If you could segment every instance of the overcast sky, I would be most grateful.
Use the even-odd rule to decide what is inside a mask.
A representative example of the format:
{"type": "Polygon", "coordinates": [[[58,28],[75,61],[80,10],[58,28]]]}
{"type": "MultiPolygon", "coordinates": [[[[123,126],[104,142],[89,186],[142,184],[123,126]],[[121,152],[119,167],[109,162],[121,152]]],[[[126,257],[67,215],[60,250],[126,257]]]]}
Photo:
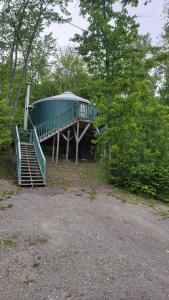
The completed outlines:
{"type": "MultiPolygon", "coordinates": [[[[160,40],[160,34],[161,34],[164,22],[163,9],[165,0],[152,0],[152,3],[145,6],[143,4],[145,0],[140,0],[140,4],[138,8],[134,8],[130,9],[130,13],[138,16],[138,21],[140,24],[140,33],[143,34],[150,33],[152,37],[153,43],[158,44],[160,40]]],[[[69,24],[59,25],[53,24],[45,31],[48,32],[52,31],[58,43],[58,46],[66,46],[72,43],[68,40],[73,37],[75,33],[79,33],[82,31],[74,27],[69,24]]],[[[85,29],[87,26],[87,22],[83,18],[79,16],[78,0],[74,0],[74,2],[69,5],[69,10],[72,16],[72,23],[80,27],[85,29]]]]}

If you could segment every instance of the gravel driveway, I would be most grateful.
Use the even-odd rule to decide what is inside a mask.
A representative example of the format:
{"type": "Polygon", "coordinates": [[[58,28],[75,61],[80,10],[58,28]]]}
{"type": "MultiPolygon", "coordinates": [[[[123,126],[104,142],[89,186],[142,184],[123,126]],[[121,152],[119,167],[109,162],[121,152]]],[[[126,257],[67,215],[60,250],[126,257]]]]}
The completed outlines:
{"type": "Polygon", "coordinates": [[[70,186],[59,187],[53,184],[49,187],[44,188],[24,189],[17,195],[6,201],[5,205],[11,203],[13,207],[0,211],[0,300],[66,300],[70,299],[75,300],[138,300],[142,299],[163,300],[169,299],[169,219],[162,219],[159,215],[155,215],[152,208],[141,205],[136,205],[129,203],[125,203],[112,196],[112,187],[100,184],[86,188],[90,184],[83,178],[70,186]]]}

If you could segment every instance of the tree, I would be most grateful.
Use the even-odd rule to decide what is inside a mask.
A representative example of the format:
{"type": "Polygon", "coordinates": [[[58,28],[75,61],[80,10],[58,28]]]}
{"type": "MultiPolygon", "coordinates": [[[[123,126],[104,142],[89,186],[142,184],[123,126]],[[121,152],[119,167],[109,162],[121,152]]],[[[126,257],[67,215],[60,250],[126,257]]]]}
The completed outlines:
{"type": "Polygon", "coordinates": [[[89,77],[83,58],[76,52],[75,48],[71,47],[66,47],[68,48],[61,48],[59,52],[58,53],[58,59],[55,66],[53,73],[53,78],[55,82],[57,82],[60,92],[67,91],[71,91],[75,93],[77,93],[81,95],[85,92],[85,87],[88,81],[89,77]]]}
{"type": "Polygon", "coordinates": [[[38,0],[34,1],[28,0],[10,0],[6,1],[2,0],[0,2],[1,6],[0,19],[2,26],[2,40],[6,46],[9,45],[6,49],[7,54],[7,58],[6,63],[8,67],[7,82],[7,97],[9,106],[12,102],[13,108],[13,116],[15,115],[19,100],[22,90],[23,85],[27,75],[27,70],[30,59],[31,52],[35,41],[40,35],[43,30],[45,25],[48,25],[52,22],[64,22],[68,19],[64,17],[68,14],[66,7],[68,3],[68,0],[38,0]],[[19,81],[17,85],[17,90],[14,96],[13,91],[14,80],[17,73],[18,67],[18,62],[22,57],[22,66],[19,81]],[[61,13],[57,13],[59,9],[61,13]]]}
{"type": "Polygon", "coordinates": [[[165,54],[165,59],[163,63],[160,66],[158,70],[159,77],[162,79],[160,83],[160,92],[163,102],[167,104],[168,106],[169,102],[169,1],[166,1],[165,4],[164,11],[165,23],[162,35],[163,46],[163,50],[165,54]]]}
{"type": "Polygon", "coordinates": [[[90,71],[93,75],[95,79],[93,93],[98,107],[99,115],[96,120],[96,126],[103,129],[97,138],[97,143],[101,152],[107,168],[111,182],[118,186],[120,186],[134,192],[156,196],[169,193],[168,187],[169,179],[168,173],[169,165],[169,158],[168,154],[169,146],[168,121],[168,108],[162,105],[156,95],[156,79],[154,76],[154,71],[157,67],[158,58],[162,59],[161,49],[157,47],[152,47],[150,40],[148,36],[140,36],[138,33],[138,25],[134,17],[128,15],[125,4],[137,5],[138,1],[121,1],[122,5],[121,11],[115,12],[111,9],[115,1],[111,1],[101,0],[97,2],[81,0],[81,10],[83,15],[88,15],[89,27],[82,35],[76,35],[74,40],[79,42],[79,51],[88,65],[90,71]]]}

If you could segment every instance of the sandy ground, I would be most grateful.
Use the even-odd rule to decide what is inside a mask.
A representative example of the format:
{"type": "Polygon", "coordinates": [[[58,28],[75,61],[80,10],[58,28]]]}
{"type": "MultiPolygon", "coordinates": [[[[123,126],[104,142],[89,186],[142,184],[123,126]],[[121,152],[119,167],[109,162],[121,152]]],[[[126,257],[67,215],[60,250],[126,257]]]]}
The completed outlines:
{"type": "Polygon", "coordinates": [[[62,168],[54,170],[54,166],[50,175],[53,181],[45,188],[23,189],[9,199],[1,200],[0,205],[7,207],[12,203],[11,207],[0,211],[0,300],[7,300],[65,300],[69,299],[76,300],[114,300],[118,299],[131,300],[149,299],[156,300],[169,300],[169,219],[165,219],[154,213],[153,208],[129,203],[125,203],[113,196],[113,188],[96,180],[88,180],[92,172],[86,167],[82,175],[82,169],[71,169],[71,183],[69,169],[62,173],[62,168]]]}

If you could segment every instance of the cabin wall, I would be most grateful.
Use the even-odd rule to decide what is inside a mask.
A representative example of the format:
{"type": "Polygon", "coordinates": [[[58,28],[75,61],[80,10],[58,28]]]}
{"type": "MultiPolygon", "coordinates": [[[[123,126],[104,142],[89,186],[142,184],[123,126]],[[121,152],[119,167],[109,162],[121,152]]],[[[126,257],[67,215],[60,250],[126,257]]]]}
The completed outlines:
{"type": "Polygon", "coordinates": [[[77,102],[76,101],[64,100],[49,100],[47,101],[42,101],[34,104],[33,107],[32,111],[30,112],[30,116],[32,121],[34,125],[36,125],[43,122],[53,118],[54,117],[58,114],[63,113],[72,108],[73,110],[77,104],[77,102]]]}

